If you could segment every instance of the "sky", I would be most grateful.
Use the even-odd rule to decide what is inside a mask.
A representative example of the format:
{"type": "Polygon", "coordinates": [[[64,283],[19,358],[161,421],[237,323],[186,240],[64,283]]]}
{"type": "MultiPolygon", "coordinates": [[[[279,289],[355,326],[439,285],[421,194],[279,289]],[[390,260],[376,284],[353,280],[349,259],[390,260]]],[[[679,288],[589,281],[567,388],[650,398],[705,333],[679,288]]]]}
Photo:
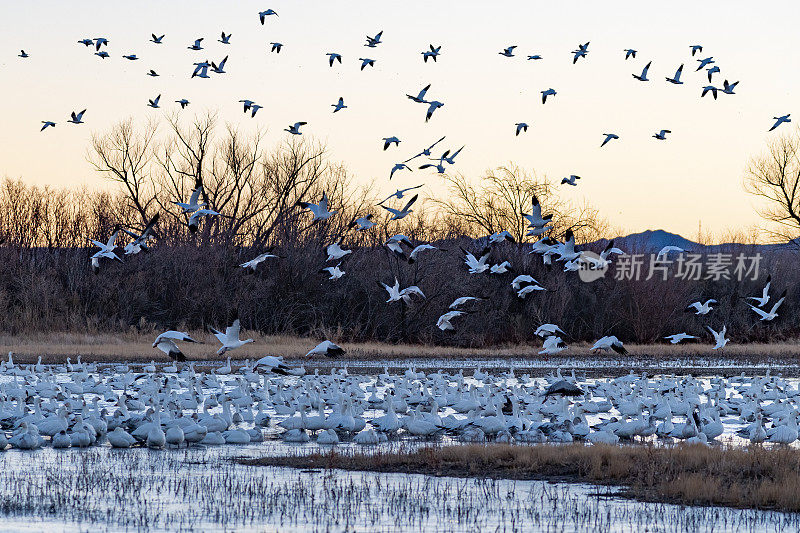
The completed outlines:
{"type": "Polygon", "coordinates": [[[210,109],[245,132],[265,128],[267,146],[277,146],[288,134],[282,129],[297,121],[309,122],[302,131],[327,145],[329,157],[346,165],[359,182],[370,182],[387,194],[397,188],[426,183],[427,194],[443,194],[440,175],[420,169],[388,177],[391,167],[446,134],[442,149],[466,146],[450,169],[478,179],[485,171],[511,162],[554,181],[575,173],[583,178],[563,194],[577,203],[588,201],[614,226],[633,231],[658,228],[692,237],[702,228],[716,233],[758,224],[757,200],[743,191],[743,176],[749,158],[763,152],[771,138],[791,130],[793,123],[768,134],[774,116],[797,112],[800,57],[795,28],[800,8],[796,1],[622,2],[548,2],[406,1],[402,2],[279,0],[223,2],[209,0],[112,2],[73,1],[8,2],[3,9],[4,28],[0,36],[0,113],[4,125],[0,139],[0,174],[30,183],[63,186],[112,187],[86,161],[90,136],[129,116],[140,122],[175,110],[174,100],[188,98],[187,118],[210,109]],[[688,46],[703,44],[702,57],[713,56],[721,70],[713,82],[741,80],[734,95],[699,98],[707,79],[688,46]],[[229,54],[225,75],[191,80],[192,63],[206,59],[217,61],[229,54]],[[428,97],[445,103],[426,124],[425,107],[404,97],[431,83],[428,97]],[[109,58],[102,60],[76,41],[101,36],[109,39],[109,58]],[[421,53],[430,43],[443,46],[438,62],[423,63],[421,53]],[[254,118],[243,114],[240,99],[251,99],[264,106],[254,118]],[[589,55],[573,66],[571,49],[589,40],[589,55]],[[84,125],[67,124],[70,111],[87,108],[84,125]],[[365,37],[383,30],[383,42],[376,49],[364,47],[365,37]],[[344,64],[329,68],[325,52],[341,52],[344,64]],[[664,82],[684,62],[682,86],[664,82]],[[400,147],[382,151],[382,137],[400,137],[400,147]],[[279,13],[261,26],[257,13],[270,7],[279,13]],[[652,60],[647,84],[631,78],[652,60]],[[333,115],[331,105],[342,95],[349,108],[333,115]],[[543,106],[540,91],[552,87],[559,93],[543,106]],[[621,138],[599,149],[605,132],[617,133],[621,138]],[[162,93],[160,111],[146,107],[147,100],[162,93]],[[515,138],[515,122],[528,122],[530,130],[515,138]],[[665,142],[651,138],[661,128],[673,131],[665,142]],[[281,54],[268,53],[271,40],[285,44],[281,54]],[[150,33],[167,34],[162,45],[149,43],[150,33]],[[377,59],[374,67],[359,71],[362,57],[377,59]],[[233,34],[229,47],[217,42],[221,31],[233,34]],[[198,37],[204,37],[202,52],[186,49],[198,37]],[[509,45],[517,45],[513,59],[497,54],[509,45]],[[625,47],[638,50],[636,59],[624,60],[625,47]],[[58,123],[40,134],[43,119],[58,123]],[[151,67],[161,75],[155,79],[144,75],[151,67]],[[133,53],[141,59],[129,62],[120,56],[133,53]],[[530,53],[544,56],[540,61],[525,60],[530,53]],[[17,58],[21,48],[31,57],[17,58]]]}

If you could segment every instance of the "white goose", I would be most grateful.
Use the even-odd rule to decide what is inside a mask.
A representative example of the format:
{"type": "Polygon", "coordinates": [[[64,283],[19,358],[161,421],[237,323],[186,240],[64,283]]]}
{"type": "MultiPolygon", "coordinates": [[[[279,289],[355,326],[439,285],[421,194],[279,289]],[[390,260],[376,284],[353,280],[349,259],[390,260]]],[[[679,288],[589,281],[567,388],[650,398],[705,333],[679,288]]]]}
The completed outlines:
{"type": "Polygon", "coordinates": [[[238,318],[233,321],[231,326],[227,327],[225,333],[212,328],[211,329],[215,336],[222,345],[220,349],[217,351],[217,355],[222,355],[228,351],[238,348],[254,341],[253,339],[240,340],[240,322],[238,318]]]}

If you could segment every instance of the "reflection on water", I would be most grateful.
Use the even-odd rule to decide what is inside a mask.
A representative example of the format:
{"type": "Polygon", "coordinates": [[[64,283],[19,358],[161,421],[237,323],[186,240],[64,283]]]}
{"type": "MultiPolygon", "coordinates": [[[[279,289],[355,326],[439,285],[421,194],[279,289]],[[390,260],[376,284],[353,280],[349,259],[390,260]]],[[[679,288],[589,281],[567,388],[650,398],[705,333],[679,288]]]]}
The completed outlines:
{"type": "Polygon", "coordinates": [[[290,445],[272,441],[256,445],[213,447],[174,451],[92,449],[83,451],[43,449],[33,452],[8,451],[0,457],[0,531],[90,531],[119,530],[219,531],[242,530],[295,531],[702,531],[796,531],[800,526],[800,515],[708,507],[686,508],[672,505],[637,502],[611,496],[612,489],[536,481],[522,481],[439,478],[420,475],[334,472],[305,472],[283,468],[244,466],[229,460],[237,456],[258,456],[317,449],[316,445],[290,445]]]}

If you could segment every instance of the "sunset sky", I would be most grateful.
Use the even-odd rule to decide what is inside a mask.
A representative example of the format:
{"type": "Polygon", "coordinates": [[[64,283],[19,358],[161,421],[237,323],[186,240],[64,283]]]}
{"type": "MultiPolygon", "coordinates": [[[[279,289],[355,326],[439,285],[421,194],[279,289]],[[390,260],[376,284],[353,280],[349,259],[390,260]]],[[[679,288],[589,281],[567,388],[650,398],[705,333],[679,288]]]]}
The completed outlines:
{"type": "Polygon", "coordinates": [[[698,227],[717,232],[759,223],[754,200],[741,187],[747,159],[763,151],[770,139],[794,129],[794,122],[768,134],[774,116],[792,113],[797,123],[800,54],[797,44],[798,2],[786,0],[758,3],[738,1],[648,3],[634,2],[531,2],[419,1],[391,2],[279,0],[229,2],[225,1],[115,2],[56,1],[10,2],[4,5],[0,73],[4,96],[0,103],[4,126],[0,148],[0,174],[38,184],[110,187],[86,162],[89,136],[128,116],[140,121],[175,110],[174,100],[188,98],[187,118],[209,109],[245,130],[266,128],[268,145],[280,143],[290,122],[308,121],[302,132],[327,144],[331,158],[344,163],[362,181],[374,181],[382,192],[426,182],[428,193],[441,192],[441,177],[420,169],[388,179],[391,167],[446,134],[442,149],[466,146],[451,169],[476,178],[488,169],[512,162],[555,181],[573,173],[584,179],[564,193],[578,201],[588,200],[614,225],[630,231],[659,228],[693,237],[698,227]],[[721,70],[712,83],[741,80],[735,95],[700,98],[701,87],[708,84],[705,71],[695,72],[698,57],[713,56],[721,70]],[[218,61],[228,54],[227,74],[191,80],[192,63],[206,59],[218,61]],[[426,125],[424,107],[405,98],[431,82],[428,97],[446,103],[426,125]],[[76,41],[101,36],[110,39],[105,61],[76,41]],[[430,43],[443,46],[438,62],[423,63],[421,53],[430,43]],[[264,106],[254,119],[244,114],[238,100],[248,98],[264,106]],[[571,49],[590,40],[588,57],[573,65],[571,49]],[[630,76],[652,60],[649,83],[638,82],[630,76]],[[70,111],[87,108],[83,126],[66,123],[70,111]],[[383,43],[375,49],[364,47],[365,37],[383,30],[383,43]],[[329,69],[325,52],[341,52],[344,63],[329,69]],[[664,82],[684,62],[682,86],[664,82]],[[383,152],[381,138],[396,135],[403,142],[383,152]],[[269,7],[279,13],[261,26],[257,13],[269,7]],[[359,56],[377,59],[375,67],[359,72],[359,56]],[[559,94],[542,106],[540,92],[552,86],[559,94]],[[514,137],[514,122],[530,123],[529,133],[514,137]],[[146,108],[147,100],[162,93],[162,110],[146,108]],[[349,108],[333,115],[331,106],[342,95],[349,108]],[[614,132],[621,137],[600,150],[604,132],[614,132]],[[497,54],[508,45],[519,45],[512,59],[497,54]],[[268,53],[270,40],[285,44],[281,54],[268,53]],[[665,142],[650,137],[660,129],[673,130],[665,142]],[[151,33],[166,34],[162,46],[148,42],[151,33]],[[229,47],[217,42],[222,30],[233,35],[229,47]],[[186,49],[198,37],[204,37],[202,52],[186,49]],[[624,48],[638,49],[637,59],[624,60],[624,48]],[[703,44],[704,52],[692,58],[690,44],[703,44]],[[59,123],[40,134],[42,119],[59,123]],[[542,54],[542,61],[526,61],[528,54],[542,54]],[[161,75],[155,79],[144,75],[151,67],[161,75]],[[141,59],[129,62],[120,56],[133,53],[141,59]],[[31,57],[17,58],[21,48],[31,57]]]}

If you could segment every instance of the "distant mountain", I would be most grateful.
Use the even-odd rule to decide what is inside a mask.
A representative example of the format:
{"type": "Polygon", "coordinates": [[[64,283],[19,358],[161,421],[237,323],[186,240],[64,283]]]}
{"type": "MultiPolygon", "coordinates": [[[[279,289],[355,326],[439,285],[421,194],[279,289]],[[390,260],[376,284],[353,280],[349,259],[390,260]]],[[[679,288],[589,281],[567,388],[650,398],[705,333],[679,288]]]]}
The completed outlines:
{"type": "MultiPolygon", "coordinates": [[[[714,245],[704,245],[685,238],[679,235],[659,229],[655,230],[647,230],[642,232],[614,238],[614,245],[619,248],[629,253],[656,253],[665,246],[677,246],[689,252],[718,252],[745,248],[762,252],[782,250],[791,250],[795,248],[787,244],[770,244],[748,245],[736,243],[726,243],[714,245]]],[[[606,246],[608,239],[602,239],[588,245],[606,246]]]]}

